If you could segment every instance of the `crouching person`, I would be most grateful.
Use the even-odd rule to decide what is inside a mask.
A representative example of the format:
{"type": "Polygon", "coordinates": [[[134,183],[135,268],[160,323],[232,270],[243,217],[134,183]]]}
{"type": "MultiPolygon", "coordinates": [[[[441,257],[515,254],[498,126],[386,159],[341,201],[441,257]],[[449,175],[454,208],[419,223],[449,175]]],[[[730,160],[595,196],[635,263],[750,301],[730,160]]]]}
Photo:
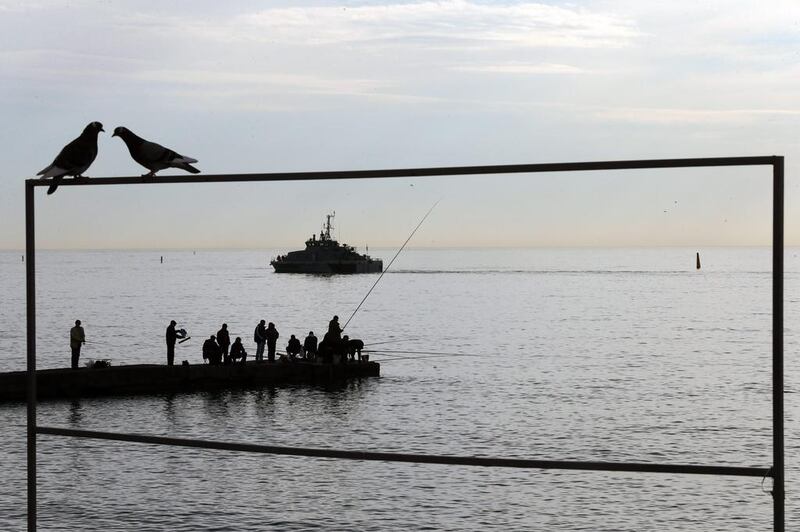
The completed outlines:
{"type": "Polygon", "coordinates": [[[246,363],[247,354],[242,344],[241,337],[237,337],[232,345],[230,349],[230,358],[234,364],[238,360],[236,359],[241,359],[241,363],[244,364],[246,363]]]}
{"type": "Polygon", "coordinates": [[[222,361],[221,350],[217,343],[214,335],[211,335],[209,339],[204,342],[202,349],[203,359],[208,361],[209,365],[220,365],[222,361]]]}
{"type": "Polygon", "coordinates": [[[296,357],[302,353],[302,346],[299,339],[296,338],[295,335],[291,335],[291,337],[286,347],[286,352],[288,356],[290,361],[294,361],[296,357]]]}

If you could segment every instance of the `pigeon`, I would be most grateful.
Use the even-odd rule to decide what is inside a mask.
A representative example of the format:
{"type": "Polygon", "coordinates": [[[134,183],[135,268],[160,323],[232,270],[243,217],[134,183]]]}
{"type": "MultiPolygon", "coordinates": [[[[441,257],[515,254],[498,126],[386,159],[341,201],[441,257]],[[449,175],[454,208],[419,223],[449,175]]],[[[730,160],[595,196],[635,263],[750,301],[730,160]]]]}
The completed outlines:
{"type": "Polygon", "coordinates": [[[199,169],[194,167],[189,163],[198,163],[196,159],[181,155],[156,143],[142,139],[125,127],[116,127],[112,135],[120,137],[125,143],[132,157],[135,161],[150,171],[142,177],[154,177],[157,171],[167,168],[178,168],[194,174],[200,173],[199,169]]]}
{"type": "Polygon", "coordinates": [[[59,185],[63,176],[70,175],[80,178],[96,158],[98,151],[97,141],[99,132],[104,131],[101,123],[95,121],[87,125],[80,136],[65,146],[56,157],[52,163],[37,174],[44,178],[52,178],[52,183],[47,192],[48,195],[53,194],[59,185]]]}

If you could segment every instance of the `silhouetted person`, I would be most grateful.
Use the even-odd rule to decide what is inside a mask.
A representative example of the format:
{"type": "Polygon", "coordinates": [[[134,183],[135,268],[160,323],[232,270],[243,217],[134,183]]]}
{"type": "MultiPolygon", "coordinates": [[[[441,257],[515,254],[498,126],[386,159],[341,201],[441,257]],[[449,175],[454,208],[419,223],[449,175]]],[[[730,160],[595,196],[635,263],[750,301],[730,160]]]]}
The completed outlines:
{"type": "Polygon", "coordinates": [[[254,340],[257,346],[255,357],[255,361],[263,361],[263,355],[266,342],[267,338],[266,333],[265,320],[260,320],[259,324],[256,327],[254,333],[254,340]]]}
{"type": "Polygon", "coordinates": [[[237,359],[241,358],[241,363],[245,365],[247,354],[241,342],[241,337],[237,337],[232,345],[230,349],[230,359],[235,363],[237,359]]]}
{"type": "Polygon", "coordinates": [[[221,352],[219,347],[215,340],[215,336],[211,334],[210,338],[205,341],[202,347],[202,353],[203,359],[207,359],[210,365],[221,365],[221,352]]]}
{"type": "Polygon", "coordinates": [[[227,328],[227,324],[223,323],[220,330],[218,331],[216,336],[219,347],[225,363],[229,362],[228,352],[230,344],[230,338],[229,333],[227,328]]]}
{"type": "Polygon", "coordinates": [[[337,339],[341,338],[341,334],[342,330],[338,320],[338,316],[334,315],[332,320],[329,323],[329,327],[328,332],[334,334],[337,339]]]}
{"type": "Polygon", "coordinates": [[[170,367],[174,364],[174,355],[175,345],[177,338],[177,333],[175,327],[177,325],[175,321],[172,320],[166,330],[167,358],[167,362],[170,367]]]}
{"type": "Polygon", "coordinates": [[[70,331],[70,344],[72,356],[71,357],[71,365],[72,369],[78,369],[79,360],[81,347],[84,342],[85,344],[85,335],[84,330],[81,326],[81,321],[76,319],[75,325],[70,331]]]}
{"type": "Polygon", "coordinates": [[[341,340],[336,332],[329,330],[324,336],[319,345],[318,354],[322,358],[324,363],[333,363],[334,354],[339,354],[341,349],[341,340]]]}
{"type": "Polygon", "coordinates": [[[302,352],[302,346],[299,340],[294,336],[296,335],[291,335],[286,348],[287,355],[289,355],[290,359],[293,359],[302,352]]]}
{"type": "Polygon", "coordinates": [[[338,342],[336,351],[339,357],[341,363],[348,363],[349,343],[349,335],[344,335],[338,342]]]}
{"type": "Polygon", "coordinates": [[[348,339],[347,344],[347,351],[350,359],[354,361],[357,353],[359,363],[362,360],[362,356],[361,352],[364,347],[363,341],[359,339],[348,339]]]}
{"type": "Polygon", "coordinates": [[[317,338],[311,330],[306,338],[305,338],[303,347],[305,354],[306,358],[310,358],[312,359],[316,357],[317,349],[317,338]]]}
{"type": "Polygon", "coordinates": [[[268,356],[268,362],[274,362],[275,360],[276,345],[279,334],[275,327],[274,323],[270,322],[267,327],[265,334],[266,336],[268,356]]]}

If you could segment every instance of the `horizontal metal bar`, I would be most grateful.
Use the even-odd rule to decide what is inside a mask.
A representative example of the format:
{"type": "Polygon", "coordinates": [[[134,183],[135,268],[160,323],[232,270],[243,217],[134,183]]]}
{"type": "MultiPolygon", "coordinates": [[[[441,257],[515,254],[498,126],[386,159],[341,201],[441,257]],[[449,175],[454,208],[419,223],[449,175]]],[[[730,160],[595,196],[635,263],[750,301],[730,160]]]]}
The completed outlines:
{"type": "Polygon", "coordinates": [[[288,447],[176,438],[169,437],[116,433],[40,426],[35,430],[38,434],[121,441],[198,448],[261,453],[266,454],[356,460],[417,463],[511,468],[635,472],[762,477],[770,475],[769,468],[637,463],[622,462],[618,463],[598,462],[535,460],[465,456],[452,456],[335,450],[331,449],[288,447]]]}
{"type": "MultiPolygon", "coordinates": [[[[88,186],[134,184],[200,183],[317,180],[416,177],[522,173],[640,169],[737,166],[772,165],[776,160],[776,156],[757,156],[753,157],[726,157],[612,161],[473,166],[342,171],[298,172],[237,174],[188,175],[147,177],[141,176],[83,178],[62,180],[59,186],[88,186]]],[[[34,186],[49,186],[52,179],[29,179],[28,182],[34,186]]]]}

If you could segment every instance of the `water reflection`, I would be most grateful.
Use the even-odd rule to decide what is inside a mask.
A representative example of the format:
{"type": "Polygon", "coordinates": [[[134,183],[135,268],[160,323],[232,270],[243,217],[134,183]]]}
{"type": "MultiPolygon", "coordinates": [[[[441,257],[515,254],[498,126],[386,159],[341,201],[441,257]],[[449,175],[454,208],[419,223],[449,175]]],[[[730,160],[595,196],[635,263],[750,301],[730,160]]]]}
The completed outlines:
{"type": "Polygon", "coordinates": [[[75,399],[70,402],[69,410],[69,414],[67,420],[70,426],[77,429],[82,427],[82,423],[84,415],[84,407],[81,400],[75,399]]]}

